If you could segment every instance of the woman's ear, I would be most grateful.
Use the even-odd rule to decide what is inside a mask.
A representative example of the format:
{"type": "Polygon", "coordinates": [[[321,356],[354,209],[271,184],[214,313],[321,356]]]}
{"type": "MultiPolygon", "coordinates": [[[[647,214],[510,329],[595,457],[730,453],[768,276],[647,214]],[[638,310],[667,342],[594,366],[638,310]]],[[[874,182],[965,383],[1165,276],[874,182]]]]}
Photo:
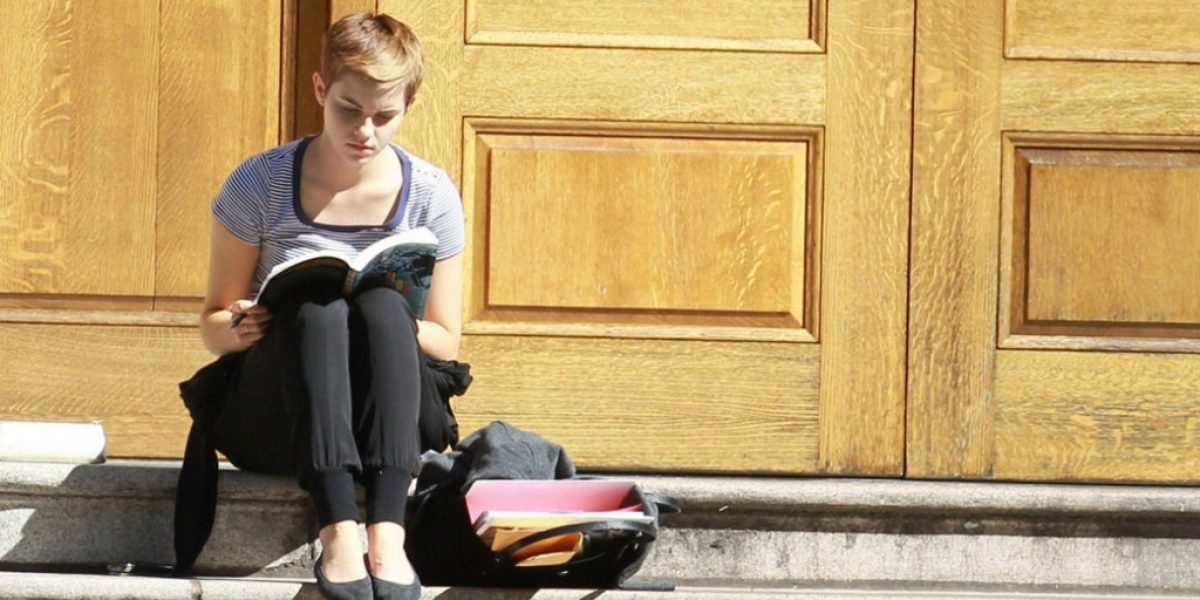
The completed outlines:
{"type": "Polygon", "coordinates": [[[319,72],[314,72],[312,77],[315,97],[319,106],[324,106],[325,97],[327,92],[326,86],[319,72]]]}

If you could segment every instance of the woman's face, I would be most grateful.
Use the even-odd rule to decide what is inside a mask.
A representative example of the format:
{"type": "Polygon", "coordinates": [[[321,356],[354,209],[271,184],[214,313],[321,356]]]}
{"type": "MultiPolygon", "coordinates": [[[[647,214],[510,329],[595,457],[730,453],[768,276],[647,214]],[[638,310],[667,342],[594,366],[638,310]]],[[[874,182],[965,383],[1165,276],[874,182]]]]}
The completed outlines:
{"type": "Polygon", "coordinates": [[[337,150],[339,157],[359,166],[367,164],[389,145],[390,141],[402,122],[406,109],[403,85],[393,85],[392,89],[353,73],[348,73],[337,78],[332,85],[326,87],[319,74],[314,74],[314,85],[318,102],[323,106],[324,124],[324,134],[337,150]]]}

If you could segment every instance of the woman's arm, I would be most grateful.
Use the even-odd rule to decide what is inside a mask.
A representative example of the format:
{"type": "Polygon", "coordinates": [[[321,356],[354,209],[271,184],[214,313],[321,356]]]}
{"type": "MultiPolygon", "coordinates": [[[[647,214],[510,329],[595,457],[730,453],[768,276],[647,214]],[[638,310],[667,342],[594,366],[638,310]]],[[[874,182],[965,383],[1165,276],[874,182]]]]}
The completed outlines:
{"type": "Polygon", "coordinates": [[[205,301],[200,320],[201,334],[206,348],[218,355],[245,350],[262,337],[269,323],[270,315],[263,307],[254,306],[247,298],[259,257],[259,246],[247,244],[239,239],[214,217],[211,224],[209,273],[205,301]],[[235,312],[245,314],[239,327],[230,327],[235,312]]]}
{"type": "Polygon", "coordinates": [[[418,321],[418,342],[425,354],[436,359],[453,360],[457,358],[462,331],[463,277],[464,253],[437,261],[434,267],[431,286],[424,316],[425,320],[418,321]]]}

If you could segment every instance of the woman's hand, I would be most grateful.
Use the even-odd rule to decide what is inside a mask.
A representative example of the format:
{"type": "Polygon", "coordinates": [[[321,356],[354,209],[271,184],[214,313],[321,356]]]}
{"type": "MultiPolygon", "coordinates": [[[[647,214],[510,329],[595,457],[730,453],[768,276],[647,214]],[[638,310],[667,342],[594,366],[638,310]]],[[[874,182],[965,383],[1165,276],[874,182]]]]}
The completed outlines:
{"type": "Polygon", "coordinates": [[[264,307],[256,305],[251,300],[241,299],[232,303],[227,309],[231,314],[230,326],[237,338],[238,344],[247,347],[255,343],[265,335],[269,327],[272,316],[264,307]]]}

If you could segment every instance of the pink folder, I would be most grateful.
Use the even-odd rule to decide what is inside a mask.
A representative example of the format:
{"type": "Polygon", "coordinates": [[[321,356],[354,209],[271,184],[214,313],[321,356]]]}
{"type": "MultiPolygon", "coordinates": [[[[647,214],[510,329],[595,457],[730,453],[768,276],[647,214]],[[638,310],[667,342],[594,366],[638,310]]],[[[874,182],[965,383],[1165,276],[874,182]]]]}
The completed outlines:
{"type": "Polygon", "coordinates": [[[483,511],[531,511],[554,512],[604,511],[641,511],[642,507],[634,491],[634,483],[630,481],[596,480],[565,480],[480,480],[475,482],[465,495],[470,522],[475,523],[483,511]]]}

